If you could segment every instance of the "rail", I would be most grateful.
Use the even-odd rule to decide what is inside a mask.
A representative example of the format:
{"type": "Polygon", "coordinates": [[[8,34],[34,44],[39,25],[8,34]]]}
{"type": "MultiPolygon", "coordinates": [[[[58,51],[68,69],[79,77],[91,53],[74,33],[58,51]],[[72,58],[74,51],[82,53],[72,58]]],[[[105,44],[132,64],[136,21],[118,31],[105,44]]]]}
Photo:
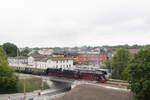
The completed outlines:
{"type": "Polygon", "coordinates": [[[105,81],[105,85],[112,86],[113,87],[126,88],[127,89],[129,85],[130,84],[126,81],[113,79],[108,80],[106,83],[105,81]]]}

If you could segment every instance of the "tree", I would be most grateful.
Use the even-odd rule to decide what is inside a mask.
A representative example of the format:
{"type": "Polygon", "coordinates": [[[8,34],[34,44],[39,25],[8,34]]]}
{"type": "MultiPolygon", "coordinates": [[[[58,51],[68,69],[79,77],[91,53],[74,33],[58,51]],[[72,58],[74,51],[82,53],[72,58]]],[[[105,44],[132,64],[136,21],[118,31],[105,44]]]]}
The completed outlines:
{"type": "Polygon", "coordinates": [[[4,50],[0,47],[0,92],[2,92],[8,90],[8,91],[12,90],[16,90],[17,78],[14,74],[14,70],[8,66],[8,62],[6,54],[4,50]]]}
{"type": "Polygon", "coordinates": [[[40,55],[38,51],[34,51],[34,52],[29,55],[40,55]]]}
{"type": "Polygon", "coordinates": [[[106,68],[107,69],[112,69],[112,63],[111,59],[109,59],[105,62],[106,68]]]}
{"type": "Polygon", "coordinates": [[[36,47],[34,48],[32,49],[34,50],[40,50],[40,48],[36,47]]]}
{"type": "Polygon", "coordinates": [[[6,44],[5,42],[2,46],[6,53],[9,57],[13,57],[17,56],[18,49],[16,45],[8,42],[6,44]]]}
{"type": "Polygon", "coordinates": [[[22,52],[21,50],[20,55],[23,56],[28,56],[28,55],[30,51],[28,47],[26,47],[22,52]]]}
{"type": "Polygon", "coordinates": [[[128,50],[126,49],[120,48],[122,49],[119,49],[113,57],[112,60],[112,67],[113,69],[112,74],[112,78],[119,79],[121,79],[122,75],[121,77],[122,73],[127,66],[130,60],[130,54],[128,50]]]}
{"type": "Polygon", "coordinates": [[[129,64],[128,69],[129,67],[128,72],[129,77],[128,80],[130,84],[131,91],[136,94],[135,96],[135,100],[148,100],[150,97],[150,50],[148,49],[142,49],[144,50],[140,50],[136,55],[135,53],[134,57],[129,64]]]}

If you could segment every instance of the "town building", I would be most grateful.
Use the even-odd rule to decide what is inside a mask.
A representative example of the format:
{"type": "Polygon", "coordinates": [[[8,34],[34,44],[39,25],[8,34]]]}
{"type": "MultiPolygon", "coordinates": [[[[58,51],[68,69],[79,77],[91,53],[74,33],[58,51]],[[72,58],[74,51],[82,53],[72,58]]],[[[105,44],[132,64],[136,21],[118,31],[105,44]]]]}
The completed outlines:
{"type": "Polygon", "coordinates": [[[8,61],[10,66],[21,66],[26,67],[31,66],[35,68],[47,69],[48,68],[57,68],[68,69],[72,69],[74,67],[73,64],[73,59],[69,58],[65,57],[67,58],[55,58],[50,56],[46,56],[40,55],[41,56],[37,55],[39,56],[22,57],[12,57],[8,58],[8,61]]]}
{"type": "Polygon", "coordinates": [[[78,63],[81,64],[89,65],[98,66],[102,64],[104,64],[104,63],[107,59],[107,55],[104,53],[101,54],[97,52],[88,52],[86,53],[80,53],[78,56],[78,63]]]}
{"type": "Polygon", "coordinates": [[[38,53],[42,55],[51,55],[51,54],[53,51],[53,49],[40,49],[42,50],[38,50],[38,53]]]}
{"type": "Polygon", "coordinates": [[[139,52],[141,50],[139,49],[129,49],[129,52],[133,55],[139,52]]]}
{"type": "MultiPolygon", "coordinates": [[[[131,55],[132,56],[140,51],[140,49],[128,49],[131,55]]],[[[114,56],[115,55],[117,51],[112,51],[112,56],[114,56]]]]}
{"type": "Polygon", "coordinates": [[[54,52],[53,52],[51,56],[55,58],[61,57],[61,58],[65,57],[69,57],[73,59],[73,64],[76,65],[89,65],[98,66],[102,64],[104,64],[104,63],[107,59],[107,54],[103,52],[99,53],[101,52],[91,52],[85,51],[79,52],[65,51],[56,51],[54,52]]]}
{"type": "Polygon", "coordinates": [[[74,64],[78,63],[78,53],[77,52],[67,51],[54,51],[51,55],[52,57],[57,58],[62,58],[69,57],[73,59],[73,64],[76,65],[74,64]]]}
{"type": "Polygon", "coordinates": [[[28,64],[28,57],[22,56],[18,56],[16,57],[10,57],[9,56],[8,61],[11,66],[27,66],[28,64]]]}

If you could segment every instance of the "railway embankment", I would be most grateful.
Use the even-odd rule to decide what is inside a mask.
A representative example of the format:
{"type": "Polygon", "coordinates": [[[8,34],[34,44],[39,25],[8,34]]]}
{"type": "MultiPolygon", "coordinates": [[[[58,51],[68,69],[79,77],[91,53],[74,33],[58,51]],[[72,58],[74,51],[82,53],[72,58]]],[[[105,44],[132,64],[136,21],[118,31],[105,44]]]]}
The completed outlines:
{"type": "Polygon", "coordinates": [[[51,100],[132,100],[133,94],[128,90],[121,89],[117,88],[113,88],[109,87],[110,88],[103,86],[99,86],[87,84],[81,84],[83,85],[79,85],[72,89],[71,91],[60,97],[57,97],[51,100]]]}

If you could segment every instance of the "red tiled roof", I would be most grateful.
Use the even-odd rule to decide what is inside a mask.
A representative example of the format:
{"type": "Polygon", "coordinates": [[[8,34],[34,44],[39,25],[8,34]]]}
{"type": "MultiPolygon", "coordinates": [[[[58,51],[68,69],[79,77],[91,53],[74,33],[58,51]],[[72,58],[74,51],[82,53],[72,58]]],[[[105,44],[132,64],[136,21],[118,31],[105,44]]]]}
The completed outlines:
{"type": "Polygon", "coordinates": [[[139,52],[140,49],[129,49],[129,51],[131,54],[135,54],[135,53],[139,52]]]}
{"type": "MultiPolygon", "coordinates": [[[[134,54],[139,52],[141,50],[139,49],[128,49],[131,54],[134,54]]],[[[114,55],[116,52],[117,51],[112,51],[112,55],[114,55]]]]}

